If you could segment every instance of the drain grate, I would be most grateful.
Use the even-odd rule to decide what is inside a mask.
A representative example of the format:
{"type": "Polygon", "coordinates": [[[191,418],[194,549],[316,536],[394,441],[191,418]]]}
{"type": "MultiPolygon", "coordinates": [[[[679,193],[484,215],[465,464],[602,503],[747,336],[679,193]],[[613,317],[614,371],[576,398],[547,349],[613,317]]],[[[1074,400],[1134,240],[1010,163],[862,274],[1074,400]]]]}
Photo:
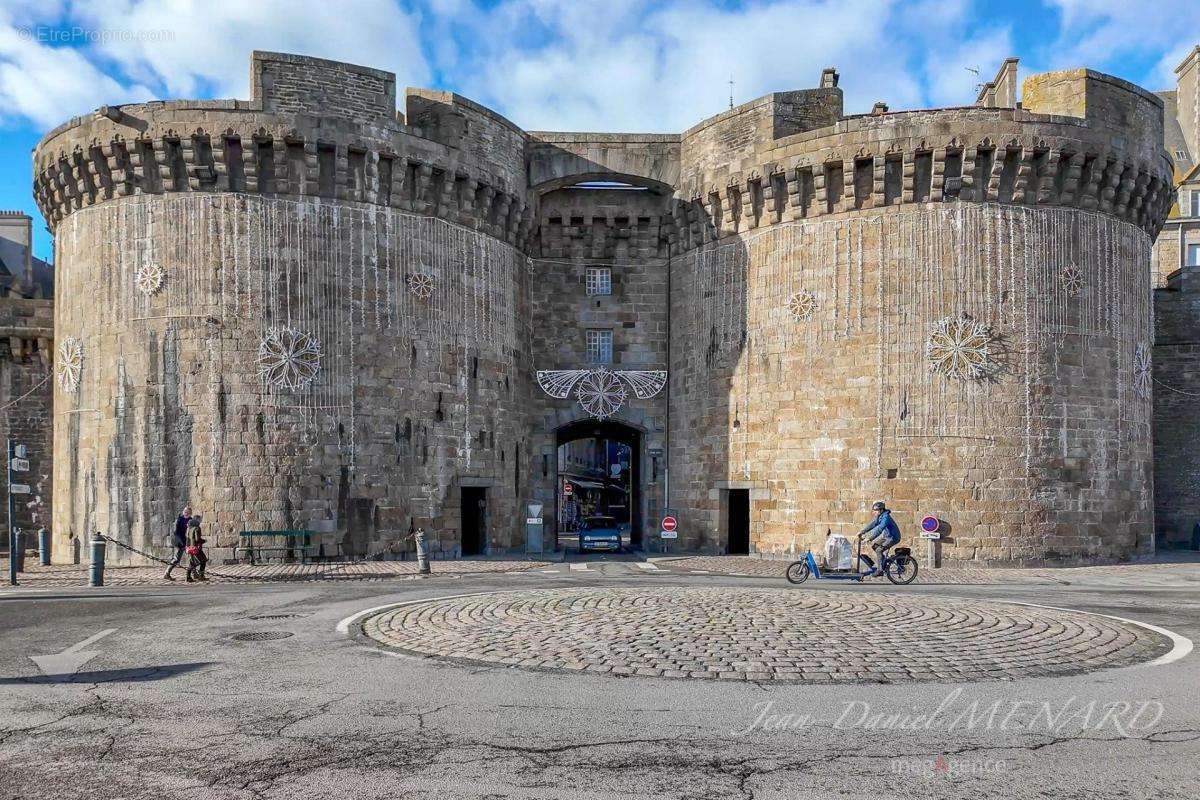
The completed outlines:
{"type": "Polygon", "coordinates": [[[270,614],[252,615],[246,618],[253,620],[278,620],[300,618],[307,615],[300,613],[276,613],[270,614]]]}
{"type": "Polygon", "coordinates": [[[260,641],[284,639],[295,635],[291,632],[277,631],[249,631],[233,635],[232,639],[239,641],[260,641]]]}

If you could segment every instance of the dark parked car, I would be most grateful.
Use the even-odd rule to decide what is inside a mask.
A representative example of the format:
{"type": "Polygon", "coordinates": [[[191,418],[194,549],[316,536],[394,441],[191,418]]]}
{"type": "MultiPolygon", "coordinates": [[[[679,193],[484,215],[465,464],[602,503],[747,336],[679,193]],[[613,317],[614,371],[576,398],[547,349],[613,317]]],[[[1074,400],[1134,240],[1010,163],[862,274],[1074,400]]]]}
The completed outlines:
{"type": "Polygon", "coordinates": [[[608,516],[597,515],[587,517],[583,522],[580,533],[580,551],[599,550],[620,551],[621,546],[620,530],[614,518],[608,516]]]}

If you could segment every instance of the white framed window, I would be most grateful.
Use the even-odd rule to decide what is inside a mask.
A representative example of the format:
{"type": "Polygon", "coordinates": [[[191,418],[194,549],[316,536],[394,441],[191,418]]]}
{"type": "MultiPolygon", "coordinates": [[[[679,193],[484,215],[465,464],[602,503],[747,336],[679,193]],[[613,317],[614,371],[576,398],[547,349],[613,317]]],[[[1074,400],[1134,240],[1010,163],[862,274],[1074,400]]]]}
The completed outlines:
{"type": "Polygon", "coordinates": [[[1188,216],[1195,217],[1200,217],[1200,189],[1191,189],[1187,194],[1187,201],[1186,206],[1188,216]]]}
{"type": "Polygon", "coordinates": [[[613,349],[613,334],[611,330],[590,329],[586,331],[587,357],[590,363],[608,364],[612,363],[613,349]]]}
{"type": "Polygon", "coordinates": [[[1200,266],[1200,244],[1188,244],[1186,247],[1186,266],[1200,266]]]}
{"type": "Polygon", "coordinates": [[[611,295],[611,268],[605,267],[588,267],[586,270],[586,276],[585,280],[586,292],[587,296],[611,295]]]}

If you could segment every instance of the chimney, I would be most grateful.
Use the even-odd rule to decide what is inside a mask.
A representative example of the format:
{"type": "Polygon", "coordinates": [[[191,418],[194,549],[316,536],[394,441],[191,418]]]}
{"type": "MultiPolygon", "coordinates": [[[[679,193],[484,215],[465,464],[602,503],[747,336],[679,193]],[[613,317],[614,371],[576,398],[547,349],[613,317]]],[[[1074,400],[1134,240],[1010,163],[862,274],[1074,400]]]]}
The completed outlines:
{"type": "Polygon", "coordinates": [[[878,101],[872,106],[871,115],[876,116],[882,115],[888,113],[889,107],[884,101],[878,101]]]}
{"type": "Polygon", "coordinates": [[[834,66],[823,69],[821,77],[820,88],[825,89],[837,88],[839,81],[839,74],[834,66]]]}
{"type": "Polygon", "coordinates": [[[1188,148],[1194,162],[1200,154],[1200,130],[1196,129],[1200,113],[1200,46],[1195,46],[1175,70],[1177,81],[1177,115],[1188,148]]]}

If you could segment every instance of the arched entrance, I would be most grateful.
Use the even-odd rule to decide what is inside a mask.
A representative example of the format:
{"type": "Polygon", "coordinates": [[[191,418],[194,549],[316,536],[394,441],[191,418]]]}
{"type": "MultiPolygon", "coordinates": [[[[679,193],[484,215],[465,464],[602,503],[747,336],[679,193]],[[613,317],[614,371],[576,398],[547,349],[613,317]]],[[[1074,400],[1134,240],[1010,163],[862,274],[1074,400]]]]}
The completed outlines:
{"type": "Polygon", "coordinates": [[[611,517],[621,529],[623,547],[640,550],[643,539],[641,501],[641,431],[612,420],[587,419],[570,424],[556,430],[556,513],[558,546],[578,550],[578,533],[581,522],[590,517],[611,517]]]}

